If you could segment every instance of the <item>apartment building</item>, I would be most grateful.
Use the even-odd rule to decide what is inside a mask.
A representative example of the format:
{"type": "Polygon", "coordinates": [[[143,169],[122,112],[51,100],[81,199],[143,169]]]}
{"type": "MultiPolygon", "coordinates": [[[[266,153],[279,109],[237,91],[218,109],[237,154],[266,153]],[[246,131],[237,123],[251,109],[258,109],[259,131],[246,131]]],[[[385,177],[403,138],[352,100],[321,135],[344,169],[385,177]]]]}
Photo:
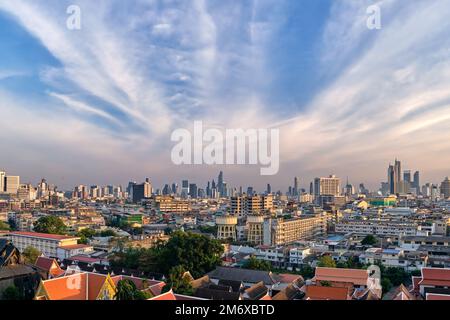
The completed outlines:
{"type": "Polygon", "coordinates": [[[335,224],[335,232],[338,233],[345,233],[343,234],[351,233],[367,235],[390,236],[398,236],[400,235],[413,236],[417,234],[418,226],[414,223],[394,221],[368,220],[345,220],[335,224]]]}
{"type": "Polygon", "coordinates": [[[273,194],[267,195],[242,196],[231,197],[230,202],[230,214],[237,215],[239,219],[241,219],[248,215],[259,214],[264,211],[269,211],[273,209],[273,194]]]}
{"type": "Polygon", "coordinates": [[[279,218],[275,219],[269,218],[264,221],[264,245],[270,245],[274,246],[285,245],[296,241],[308,239],[324,235],[326,235],[328,222],[327,215],[323,214],[318,214],[320,215],[305,216],[289,219],[279,218]]]}
{"type": "Polygon", "coordinates": [[[59,235],[30,232],[13,231],[9,234],[9,238],[16,248],[17,247],[21,253],[28,247],[33,247],[37,249],[41,252],[48,257],[58,257],[58,248],[63,247],[69,247],[76,246],[77,242],[80,238],[76,237],[59,235]]]}
{"type": "Polygon", "coordinates": [[[153,205],[156,210],[160,212],[169,213],[182,213],[191,211],[191,205],[189,201],[185,200],[174,199],[173,197],[169,196],[155,196],[153,205]]]}

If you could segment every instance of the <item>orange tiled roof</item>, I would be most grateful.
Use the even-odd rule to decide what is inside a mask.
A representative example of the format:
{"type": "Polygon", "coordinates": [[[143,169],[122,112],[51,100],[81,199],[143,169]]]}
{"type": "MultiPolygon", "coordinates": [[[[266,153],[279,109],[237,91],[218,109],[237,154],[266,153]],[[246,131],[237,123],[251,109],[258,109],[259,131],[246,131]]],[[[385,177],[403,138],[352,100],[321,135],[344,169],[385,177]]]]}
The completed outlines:
{"type": "Polygon", "coordinates": [[[35,263],[36,266],[40,269],[45,271],[50,275],[53,277],[58,277],[64,274],[64,270],[60,268],[59,264],[57,263],[55,259],[49,258],[42,256],[38,257],[35,263]]]}
{"type": "Polygon", "coordinates": [[[172,291],[173,290],[171,290],[167,292],[158,296],[148,299],[149,300],[177,300],[175,296],[172,291]]]}
{"type": "Polygon", "coordinates": [[[332,268],[317,267],[315,271],[315,275],[314,279],[317,281],[344,282],[342,283],[352,283],[356,285],[367,285],[367,281],[369,277],[367,270],[354,269],[332,268]]]}
{"type": "Polygon", "coordinates": [[[450,300],[450,295],[436,294],[428,293],[426,297],[426,300],[450,300]]]}
{"type": "Polygon", "coordinates": [[[445,286],[450,286],[450,268],[422,268],[422,279],[419,283],[419,285],[445,286]]]}
{"type": "Polygon", "coordinates": [[[335,287],[315,286],[306,286],[306,295],[307,299],[312,300],[350,300],[348,288],[342,287],[335,287]]]}
{"type": "Polygon", "coordinates": [[[50,300],[86,300],[86,281],[87,273],[79,273],[68,276],[44,281],[43,280],[42,284],[50,300]]]}
{"type": "Polygon", "coordinates": [[[107,275],[104,275],[92,273],[75,273],[75,274],[58,278],[43,281],[42,284],[50,300],[95,300],[97,297],[107,278],[107,275]]]}

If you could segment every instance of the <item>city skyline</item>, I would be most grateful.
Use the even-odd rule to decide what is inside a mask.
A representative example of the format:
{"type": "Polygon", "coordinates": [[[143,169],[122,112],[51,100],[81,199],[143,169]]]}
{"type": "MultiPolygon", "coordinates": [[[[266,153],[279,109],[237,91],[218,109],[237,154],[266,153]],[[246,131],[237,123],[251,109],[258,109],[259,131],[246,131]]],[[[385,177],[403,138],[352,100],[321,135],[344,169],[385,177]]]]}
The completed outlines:
{"type": "Polygon", "coordinates": [[[366,25],[368,7],[373,1],[265,1],[206,1],[158,3],[139,1],[124,11],[120,1],[93,3],[89,1],[75,1],[81,10],[81,30],[66,29],[67,8],[74,1],[0,1],[0,125],[3,129],[0,165],[9,172],[35,184],[43,177],[64,189],[80,184],[124,184],[130,180],[142,180],[148,176],[158,186],[185,178],[202,184],[222,169],[233,185],[252,185],[263,191],[269,182],[273,190],[284,190],[297,175],[303,189],[315,178],[335,174],[356,186],[362,182],[372,190],[385,181],[387,163],[396,157],[403,160],[404,169],[420,170],[422,181],[439,183],[449,174],[450,142],[444,133],[449,130],[449,81],[448,38],[450,7],[443,1],[411,2],[381,1],[382,26],[380,30],[369,30],[366,25]],[[220,128],[275,127],[280,128],[280,172],[274,177],[260,177],[258,166],[174,166],[170,160],[172,130],[191,126],[196,119],[220,128]]]}
{"type": "MultiPolygon", "coordinates": [[[[211,176],[205,181],[194,178],[179,177],[171,181],[167,180],[160,184],[153,183],[151,178],[147,177],[135,179],[129,179],[123,183],[80,183],[66,188],[62,188],[44,177],[39,179],[39,183],[49,184],[64,192],[72,191],[76,191],[79,186],[92,187],[120,187],[122,191],[128,190],[131,184],[142,186],[142,183],[150,183],[150,192],[156,193],[169,194],[177,187],[175,194],[182,195],[184,191],[188,195],[192,194],[188,191],[192,186],[196,189],[195,194],[201,190],[206,197],[211,197],[211,189],[215,189],[217,195],[230,196],[229,192],[233,190],[237,191],[241,190],[245,193],[249,187],[255,194],[274,193],[279,193],[291,196],[298,196],[302,193],[316,194],[317,190],[316,181],[324,179],[335,178],[339,180],[337,194],[346,195],[349,187],[357,193],[358,188],[362,193],[366,192],[388,194],[404,194],[412,192],[422,193],[422,187],[440,186],[442,182],[448,180],[448,176],[438,181],[423,181],[420,170],[402,169],[402,161],[396,158],[393,165],[389,162],[386,179],[380,181],[379,185],[374,188],[368,188],[364,181],[360,182],[349,181],[348,175],[345,180],[341,177],[333,174],[317,176],[310,181],[302,179],[297,176],[290,177],[292,181],[288,181],[279,188],[272,188],[272,183],[268,182],[264,187],[256,186],[249,184],[238,185],[229,180],[224,179],[224,172],[220,171],[217,176],[211,176]],[[413,170],[414,175],[410,175],[413,170]]],[[[18,179],[16,183],[18,189],[20,176],[13,176],[1,168],[0,173],[0,192],[7,184],[6,180],[9,178],[18,179]]],[[[38,185],[38,182],[20,180],[20,185],[38,185]]]]}

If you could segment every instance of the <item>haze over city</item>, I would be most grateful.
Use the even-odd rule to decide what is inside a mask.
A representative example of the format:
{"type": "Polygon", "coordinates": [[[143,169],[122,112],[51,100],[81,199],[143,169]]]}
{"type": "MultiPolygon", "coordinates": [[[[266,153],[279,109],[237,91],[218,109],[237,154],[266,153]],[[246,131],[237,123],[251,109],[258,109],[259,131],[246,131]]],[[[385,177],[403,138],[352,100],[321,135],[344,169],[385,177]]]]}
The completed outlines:
{"type": "Polygon", "coordinates": [[[68,1],[0,1],[0,125],[2,132],[0,168],[36,184],[43,176],[63,190],[78,184],[121,184],[150,177],[155,187],[185,178],[203,184],[223,169],[230,186],[251,185],[262,191],[269,182],[274,189],[284,191],[295,175],[300,177],[302,187],[307,188],[314,177],[335,174],[345,181],[346,177],[355,185],[362,183],[375,190],[387,177],[387,167],[396,157],[402,160],[404,169],[420,170],[422,181],[439,183],[449,174],[450,144],[448,137],[450,122],[449,5],[444,1],[380,1],[382,29],[372,31],[366,27],[368,1],[164,1],[135,1],[133,6],[125,6],[123,1],[76,1],[81,10],[81,30],[71,30],[66,27],[68,1]],[[170,160],[171,132],[178,128],[191,128],[195,119],[218,128],[280,128],[280,169],[277,175],[269,177],[259,176],[259,166],[174,166],[170,160]]]}

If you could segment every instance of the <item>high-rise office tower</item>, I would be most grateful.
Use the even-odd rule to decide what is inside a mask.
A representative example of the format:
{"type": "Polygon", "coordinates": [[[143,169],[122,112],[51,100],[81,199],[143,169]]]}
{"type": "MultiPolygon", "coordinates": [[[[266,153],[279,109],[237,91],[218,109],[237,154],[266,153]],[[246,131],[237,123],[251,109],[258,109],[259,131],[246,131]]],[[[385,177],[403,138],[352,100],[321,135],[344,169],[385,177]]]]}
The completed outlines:
{"type": "Polygon", "coordinates": [[[150,180],[147,178],[145,182],[141,184],[134,184],[132,187],[132,194],[131,198],[134,203],[137,203],[144,199],[149,198],[151,197],[152,193],[152,186],[150,180]]]}
{"type": "Polygon", "coordinates": [[[7,191],[5,189],[5,180],[6,172],[4,171],[0,171],[0,193],[7,191]]]}
{"type": "Polygon", "coordinates": [[[181,191],[181,195],[185,197],[185,196],[189,195],[189,181],[187,180],[183,180],[182,182],[181,191]]]}
{"type": "Polygon", "coordinates": [[[420,192],[420,172],[418,171],[417,170],[414,174],[413,179],[413,184],[412,182],[413,188],[415,188],[418,195],[420,192]]]}
{"type": "Polygon", "coordinates": [[[196,184],[190,184],[189,187],[189,196],[194,199],[198,197],[198,189],[196,184]]]}
{"type": "Polygon", "coordinates": [[[223,173],[221,170],[218,176],[218,183],[217,188],[219,193],[222,198],[223,195],[223,182],[224,184],[223,177],[223,173]]]}
{"type": "Polygon", "coordinates": [[[412,182],[411,177],[411,171],[409,170],[405,170],[403,174],[403,180],[406,182],[410,183],[412,182]]]}
{"type": "Polygon", "coordinates": [[[440,188],[440,192],[444,197],[446,199],[450,198],[450,181],[448,177],[446,177],[444,181],[441,184],[440,188]]]}
{"type": "Polygon", "coordinates": [[[163,186],[162,194],[165,195],[169,195],[171,194],[171,190],[168,184],[165,184],[164,188],[163,186]]]}
{"type": "Polygon", "coordinates": [[[333,175],[328,176],[330,177],[324,178],[325,177],[319,178],[315,178],[314,183],[314,194],[317,198],[318,197],[322,195],[326,195],[339,196],[340,194],[340,179],[333,175]]]}
{"type": "Polygon", "coordinates": [[[310,184],[310,194],[313,195],[314,193],[314,185],[312,181],[310,184]]]}
{"type": "Polygon", "coordinates": [[[223,182],[222,187],[222,195],[220,196],[224,197],[228,197],[228,191],[227,189],[228,187],[226,182],[223,182]]]}
{"type": "Polygon", "coordinates": [[[294,188],[293,192],[294,194],[292,195],[297,196],[299,195],[299,183],[298,179],[299,181],[298,177],[295,177],[294,180],[294,188]]]}
{"type": "Polygon", "coordinates": [[[388,172],[388,181],[390,189],[390,193],[392,194],[396,194],[400,192],[401,171],[401,162],[396,159],[395,162],[394,167],[393,165],[389,165],[388,172]]]}
{"type": "Polygon", "coordinates": [[[18,176],[6,176],[5,181],[5,192],[8,194],[17,194],[20,184],[20,177],[18,176]]]}
{"type": "Polygon", "coordinates": [[[171,194],[172,193],[175,195],[179,194],[178,193],[178,185],[176,183],[172,183],[172,190],[171,194]]]}
{"type": "Polygon", "coordinates": [[[211,193],[211,188],[209,180],[207,183],[206,190],[206,195],[209,199],[210,198],[212,194],[211,193]]]}
{"type": "Polygon", "coordinates": [[[266,192],[267,194],[271,194],[272,192],[271,185],[269,184],[267,184],[267,188],[266,192]]]}
{"type": "Polygon", "coordinates": [[[346,196],[352,196],[354,193],[354,189],[353,185],[350,184],[348,180],[348,176],[347,179],[347,180],[346,184],[345,189],[344,191],[346,196]]]}

